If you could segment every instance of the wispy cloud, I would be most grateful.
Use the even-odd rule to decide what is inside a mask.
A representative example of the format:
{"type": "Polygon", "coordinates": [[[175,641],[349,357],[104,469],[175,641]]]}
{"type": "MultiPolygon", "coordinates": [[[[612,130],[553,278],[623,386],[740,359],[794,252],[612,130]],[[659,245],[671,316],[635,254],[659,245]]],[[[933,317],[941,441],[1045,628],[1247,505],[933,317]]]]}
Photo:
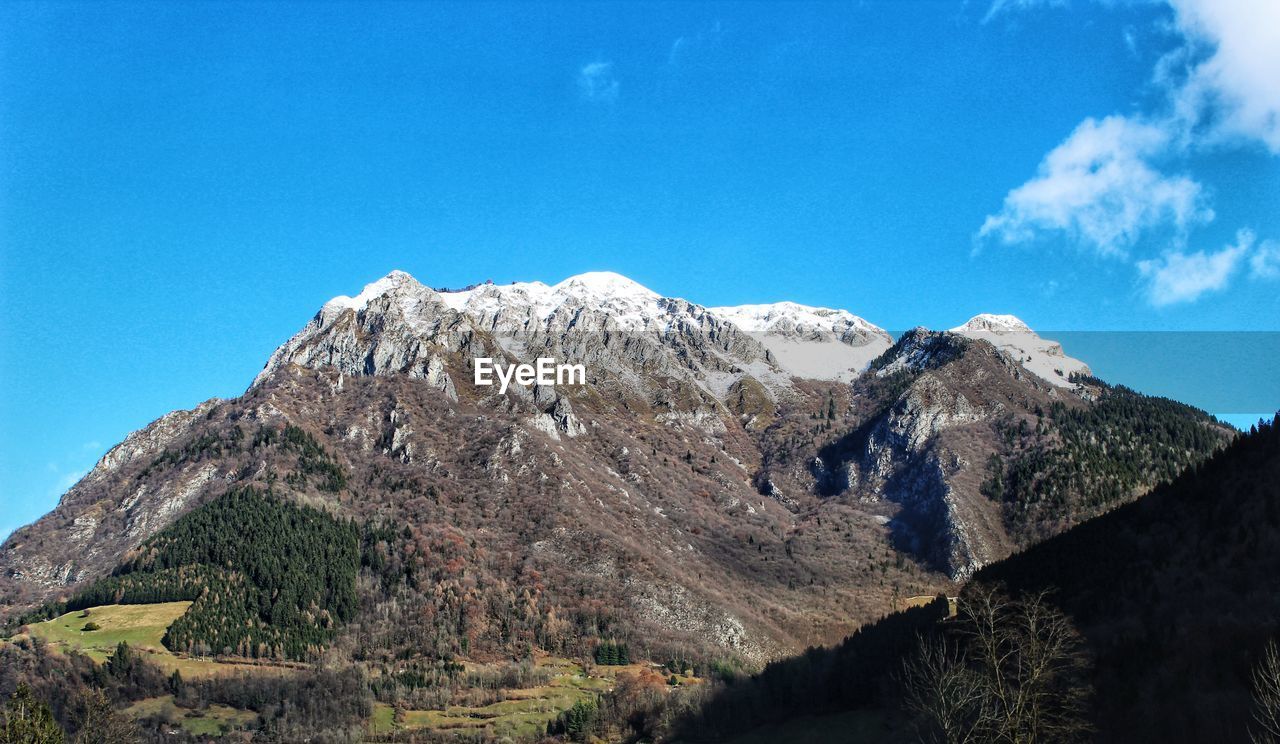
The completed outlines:
{"type": "Polygon", "coordinates": [[[76,484],[88,473],[89,469],[85,468],[61,474],[56,483],[53,490],[55,495],[60,496],[76,484]]]}
{"type": "Polygon", "coordinates": [[[101,453],[102,447],[98,440],[90,440],[81,444],[79,451],[69,451],[61,458],[46,463],[46,469],[49,474],[48,496],[55,498],[60,497],[83,478],[93,468],[93,461],[86,459],[91,455],[95,456],[101,453]]]}
{"type": "Polygon", "coordinates": [[[675,39],[672,43],[668,53],[668,65],[673,67],[682,64],[693,54],[700,50],[718,47],[725,33],[723,23],[717,19],[707,30],[690,35],[683,35],[675,39]]]}
{"type": "Polygon", "coordinates": [[[1136,29],[1132,26],[1126,26],[1122,33],[1122,37],[1126,47],[1131,57],[1138,58],[1139,54],[1138,42],[1136,29]]]}
{"type": "Polygon", "coordinates": [[[1226,288],[1231,277],[1236,271],[1253,241],[1253,235],[1247,231],[1241,231],[1237,236],[1237,243],[1214,253],[1207,253],[1203,250],[1188,254],[1174,251],[1168,252],[1157,259],[1138,261],[1137,266],[1140,273],[1147,281],[1147,294],[1151,304],[1158,307],[1195,301],[1206,293],[1220,291],[1226,288]]]}
{"type": "Polygon", "coordinates": [[[613,62],[598,61],[586,64],[579,71],[577,78],[577,84],[580,95],[583,100],[595,102],[608,103],[614,102],[618,99],[620,91],[620,83],[613,73],[613,62]]]}
{"type": "Polygon", "coordinates": [[[1069,137],[1042,160],[1035,178],[1008,193],[1000,212],[988,216],[979,231],[979,238],[994,238],[1005,244],[1027,243],[1047,232],[1060,232],[1104,255],[1122,256],[1145,231],[1164,225],[1172,227],[1176,236],[1183,237],[1190,226],[1211,220],[1214,213],[1206,207],[1201,185],[1185,175],[1165,175],[1148,162],[1167,148],[1170,134],[1161,127],[1114,115],[1100,121],[1085,119],[1069,137]]]}
{"type": "Polygon", "coordinates": [[[668,54],[668,64],[672,66],[679,64],[686,48],[691,42],[686,36],[680,36],[673,41],[668,54]]]}
{"type": "MultiPolygon", "coordinates": [[[[1280,279],[1280,242],[1273,240],[1267,240],[1260,243],[1250,258],[1250,273],[1253,278],[1266,280],[1275,279],[1280,279]]],[[[1249,234],[1252,240],[1252,233],[1249,234]]]]}
{"type": "Polygon", "coordinates": [[[1000,15],[1039,6],[1056,7],[1066,7],[1068,4],[1066,0],[993,0],[982,20],[985,25],[1000,15]]]}

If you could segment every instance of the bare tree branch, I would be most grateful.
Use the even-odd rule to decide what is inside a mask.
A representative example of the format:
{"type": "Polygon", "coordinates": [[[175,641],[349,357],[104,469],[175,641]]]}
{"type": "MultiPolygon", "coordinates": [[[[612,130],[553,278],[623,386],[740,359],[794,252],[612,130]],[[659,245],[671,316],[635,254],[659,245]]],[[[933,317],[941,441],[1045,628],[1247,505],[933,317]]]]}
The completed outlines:
{"type": "Polygon", "coordinates": [[[904,666],[905,705],[920,721],[926,738],[951,743],[976,741],[1020,744],[1079,741],[1088,731],[1086,715],[1090,691],[1086,675],[1088,666],[1080,637],[1065,615],[1052,606],[1044,593],[1013,600],[994,588],[972,587],[961,600],[958,619],[949,629],[952,641],[944,635],[922,640],[916,657],[904,666]]]}
{"type": "Polygon", "coordinates": [[[1253,691],[1255,706],[1254,717],[1256,725],[1250,729],[1251,740],[1256,744],[1275,744],[1280,741],[1280,650],[1274,640],[1268,642],[1261,659],[1253,673],[1253,691]]]}

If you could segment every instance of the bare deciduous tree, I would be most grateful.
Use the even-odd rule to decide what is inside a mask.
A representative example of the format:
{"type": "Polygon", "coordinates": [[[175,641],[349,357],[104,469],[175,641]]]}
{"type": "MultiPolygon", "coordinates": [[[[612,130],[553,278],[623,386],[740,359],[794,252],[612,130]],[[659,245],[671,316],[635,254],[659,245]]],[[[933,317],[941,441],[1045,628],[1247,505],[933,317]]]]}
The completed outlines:
{"type": "Polygon", "coordinates": [[[1015,601],[997,590],[976,586],[960,601],[959,614],[948,634],[922,641],[917,656],[906,664],[903,675],[906,706],[920,718],[926,738],[957,744],[976,741],[1027,744],[1035,742],[1068,742],[1082,738],[1087,731],[1086,715],[1089,688],[1085,675],[1087,664],[1080,639],[1067,617],[1049,604],[1043,592],[1015,601]]]}
{"type": "Polygon", "coordinates": [[[982,685],[977,675],[965,662],[957,645],[942,636],[922,638],[916,657],[904,665],[903,680],[905,687],[904,704],[909,711],[932,723],[936,737],[950,744],[965,744],[978,741],[979,726],[975,725],[982,713],[982,685]]]}
{"type": "Polygon", "coordinates": [[[1274,744],[1280,741],[1280,649],[1274,641],[1269,641],[1260,660],[1253,673],[1253,692],[1255,708],[1254,714],[1255,724],[1250,731],[1252,741],[1256,744],[1274,744]]]}

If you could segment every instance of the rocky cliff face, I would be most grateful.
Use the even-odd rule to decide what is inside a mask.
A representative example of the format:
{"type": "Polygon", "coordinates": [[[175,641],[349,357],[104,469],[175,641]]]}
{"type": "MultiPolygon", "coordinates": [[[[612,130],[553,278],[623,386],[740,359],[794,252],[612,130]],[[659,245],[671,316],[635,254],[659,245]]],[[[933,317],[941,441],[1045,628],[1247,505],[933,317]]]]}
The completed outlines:
{"type": "Polygon", "coordinates": [[[189,509],[238,484],[251,483],[350,516],[449,532],[471,547],[471,591],[484,592],[538,575],[536,598],[558,617],[614,613],[616,622],[646,637],[714,643],[756,660],[837,637],[909,595],[930,593],[1013,549],[998,503],[982,493],[989,457],[1000,450],[999,430],[1049,405],[1088,406],[1091,394],[1057,373],[1087,369],[1026,329],[974,320],[958,333],[909,332],[895,344],[884,331],[844,311],[780,304],[716,309],[658,295],[616,274],[586,274],[551,286],[536,282],[439,292],[395,271],[354,297],[335,297],[273,354],[244,396],[167,415],[119,444],[38,523],[18,531],[0,547],[3,600],[11,605],[46,599],[110,570],[121,555],[189,509]],[[490,357],[508,364],[545,356],[586,366],[586,384],[499,388],[473,385],[474,358],[490,357]],[[314,438],[341,479],[317,480],[301,457],[271,435],[287,426],[314,438]]]}
{"type": "Polygon", "coordinates": [[[849,464],[851,482],[870,494],[904,505],[894,522],[895,542],[955,578],[965,578],[980,567],[1009,554],[1014,546],[1004,528],[1000,505],[981,493],[989,455],[997,450],[999,425],[1060,401],[1078,404],[1079,398],[1034,375],[1027,374],[1011,357],[982,341],[975,342],[952,334],[933,334],[918,330],[906,334],[893,355],[874,374],[881,378],[901,376],[906,387],[872,425],[865,446],[849,464]]]}

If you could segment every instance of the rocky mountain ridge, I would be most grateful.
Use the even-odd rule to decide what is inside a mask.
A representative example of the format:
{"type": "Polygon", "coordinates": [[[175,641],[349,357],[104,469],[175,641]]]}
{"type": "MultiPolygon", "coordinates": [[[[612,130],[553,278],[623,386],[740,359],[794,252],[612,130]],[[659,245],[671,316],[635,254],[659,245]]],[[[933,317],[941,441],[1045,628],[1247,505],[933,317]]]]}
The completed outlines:
{"type": "MultiPolygon", "coordinates": [[[[429,341],[455,354],[470,349],[472,330],[487,333],[505,352],[522,358],[561,350],[577,361],[616,361],[583,340],[587,334],[613,334],[668,346],[678,355],[694,352],[683,365],[711,389],[726,390],[711,379],[730,368],[730,378],[753,374],[771,387],[786,390],[788,378],[850,381],[894,343],[888,332],[845,310],[811,307],[789,302],[709,308],[677,298],[666,298],[619,274],[598,271],[574,276],[552,286],[539,282],[479,285],[462,291],[434,291],[399,270],[369,285],[356,297],[339,296],[326,303],[310,324],[275,353],[256,379],[263,379],[284,363],[333,364],[353,375],[398,372],[425,374],[432,361],[416,359],[414,341],[429,341]],[[339,322],[348,310],[358,318],[368,316],[397,331],[359,367],[339,347],[324,344],[319,356],[302,350],[319,335],[351,332],[339,322]]],[[[980,314],[951,332],[991,341],[1034,373],[1065,387],[1072,372],[1088,372],[1087,366],[1062,354],[1060,345],[1041,339],[1015,316],[980,314]]],[[[633,352],[642,364],[659,353],[652,348],[633,352]]],[[[660,372],[672,372],[671,359],[658,364],[660,372]]],[[[622,372],[617,364],[604,364],[607,371],[622,372]]]]}

